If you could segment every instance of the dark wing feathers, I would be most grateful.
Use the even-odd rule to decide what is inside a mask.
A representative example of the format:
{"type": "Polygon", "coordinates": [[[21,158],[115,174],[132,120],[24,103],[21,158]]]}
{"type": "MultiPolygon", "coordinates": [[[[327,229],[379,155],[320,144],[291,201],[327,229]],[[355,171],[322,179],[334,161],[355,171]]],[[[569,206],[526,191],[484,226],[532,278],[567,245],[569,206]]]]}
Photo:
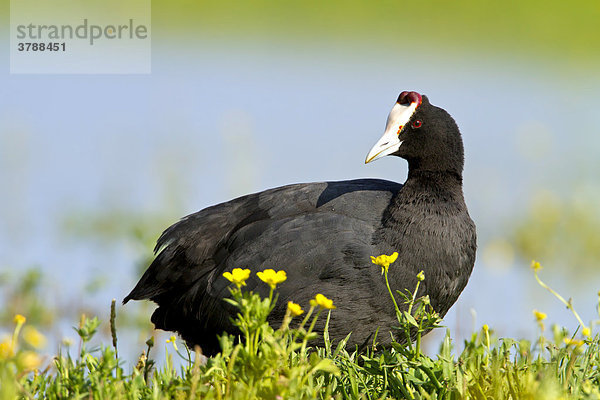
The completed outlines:
{"type": "MultiPolygon", "coordinates": [[[[291,218],[283,229],[288,237],[297,228],[299,236],[306,227],[296,218],[315,213],[328,213],[344,215],[361,220],[375,220],[380,218],[392,195],[400,189],[401,185],[393,182],[374,179],[360,179],[351,181],[302,184],[289,185],[245,196],[207,208],[185,217],[165,230],[158,240],[155,249],[158,254],[136,286],[124,301],[150,299],[171,289],[179,283],[191,283],[209,273],[235,250],[244,246],[253,239],[259,238],[269,226],[277,220],[279,224],[287,218],[291,218]],[[361,202],[349,197],[362,196],[361,202]],[[370,202],[363,197],[371,197],[370,202]]],[[[305,232],[304,237],[298,240],[311,239],[312,233],[305,232]]]]}
{"type": "MultiPolygon", "coordinates": [[[[167,229],[159,238],[156,246],[157,256],[124,302],[131,300],[151,299],[160,306],[151,317],[157,328],[178,331],[187,341],[202,334],[214,336],[214,329],[231,329],[229,305],[221,300],[227,293],[228,283],[221,274],[238,266],[256,271],[266,268],[285,269],[288,274],[288,281],[279,287],[280,300],[278,304],[286,304],[288,297],[296,302],[306,301],[318,292],[327,292],[327,284],[342,279],[357,280],[343,265],[356,264],[357,272],[370,262],[372,235],[393,195],[399,191],[402,185],[384,180],[362,179],[351,181],[290,185],[245,196],[207,208],[184,218],[167,229]]],[[[248,289],[266,290],[254,275],[247,281],[248,289]]],[[[353,295],[361,297],[358,289],[353,295]]]]}

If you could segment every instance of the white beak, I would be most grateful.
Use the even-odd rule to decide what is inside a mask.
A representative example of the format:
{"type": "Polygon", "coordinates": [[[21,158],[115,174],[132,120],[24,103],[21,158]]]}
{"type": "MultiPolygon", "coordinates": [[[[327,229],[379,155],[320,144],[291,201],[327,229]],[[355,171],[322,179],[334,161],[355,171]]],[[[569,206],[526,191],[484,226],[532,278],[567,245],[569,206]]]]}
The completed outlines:
{"type": "Polygon", "coordinates": [[[366,157],[365,164],[398,151],[402,143],[399,137],[402,130],[417,108],[420,103],[414,102],[409,105],[402,105],[398,103],[395,104],[389,114],[385,131],[383,135],[370,151],[366,157]]]}

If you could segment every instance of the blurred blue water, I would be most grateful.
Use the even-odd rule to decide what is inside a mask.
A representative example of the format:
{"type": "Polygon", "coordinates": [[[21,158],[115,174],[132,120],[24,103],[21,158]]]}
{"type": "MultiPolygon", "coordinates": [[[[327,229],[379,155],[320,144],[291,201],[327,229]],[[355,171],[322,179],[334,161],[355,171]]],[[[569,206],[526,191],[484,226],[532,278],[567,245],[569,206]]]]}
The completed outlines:
{"type": "MultiPolygon", "coordinates": [[[[409,56],[379,49],[341,47],[331,44],[293,45],[278,43],[225,42],[216,44],[200,41],[182,48],[162,41],[154,44],[151,76],[0,75],[0,269],[19,269],[40,264],[56,293],[48,303],[81,298],[83,287],[93,275],[106,274],[110,281],[103,290],[85,301],[104,305],[123,297],[137,279],[133,266],[139,256],[127,243],[108,245],[88,240],[65,240],[60,228],[65,216],[76,210],[100,211],[115,208],[152,212],[166,206],[165,190],[173,180],[181,216],[237,195],[294,182],[377,177],[403,182],[407,169],[405,161],[391,157],[364,166],[364,156],[382,133],[387,113],[400,91],[408,89],[427,94],[432,102],[450,111],[462,129],[466,151],[465,192],[470,211],[478,226],[480,249],[493,237],[504,235],[511,219],[524,209],[534,192],[544,187],[569,191],[578,182],[599,178],[600,123],[596,111],[600,106],[598,74],[500,55],[462,54],[412,49],[409,56]]],[[[457,339],[486,322],[502,335],[533,336],[535,329],[531,309],[551,310],[549,319],[574,328],[574,321],[549,294],[538,288],[527,268],[492,269],[479,259],[468,287],[445,321],[457,339]],[[471,308],[479,315],[473,323],[471,308]]],[[[558,278],[547,277],[556,288],[573,297],[584,319],[593,318],[598,285],[592,278],[576,289],[558,278]]]]}

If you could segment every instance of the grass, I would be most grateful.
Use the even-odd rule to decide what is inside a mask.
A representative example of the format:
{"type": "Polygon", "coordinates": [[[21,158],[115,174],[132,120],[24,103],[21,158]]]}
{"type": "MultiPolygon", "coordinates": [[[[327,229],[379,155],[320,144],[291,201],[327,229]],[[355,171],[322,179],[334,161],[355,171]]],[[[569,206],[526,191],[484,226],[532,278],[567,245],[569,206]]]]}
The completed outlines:
{"type": "MultiPolygon", "coordinates": [[[[398,324],[393,336],[398,339],[390,348],[383,349],[373,346],[360,353],[346,347],[345,342],[331,343],[325,330],[323,338],[313,331],[317,318],[327,318],[336,306],[324,296],[316,295],[307,311],[291,302],[280,327],[272,327],[265,321],[277,300],[276,285],[285,279],[285,274],[266,271],[259,277],[272,287],[268,298],[260,298],[257,294],[242,290],[247,273],[235,270],[227,277],[233,282],[230,302],[240,310],[234,322],[242,333],[242,340],[226,334],[220,337],[221,353],[209,359],[200,356],[200,350],[178,347],[174,337],[167,342],[165,364],[158,368],[153,360],[154,339],[149,340],[136,365],[128,365],[118,357],[114,302],[111,312],[112,343],[91,349],[90,341],[100,326],[99,319],[82,317],[76,329],[80,341],[78,351],[73,355],[68,347],[62,347],[49,363],[44,363],[37,349],[45,338],[20,315],[15,317],[13,334],[0,343],[0,399],[22,398],[157,399],[167,398],[182,399],[386,399],[600,399],[600,335],[592,336],[593,324],[586,326],[581,320],[579,329],[573,333],[555,325],[548,333],[544,324],[545,314],[535,311],[540,333],[536,342],[506,338],[498,339],[487,325],[472,334],[461,352],[456,352],[449,330],[434,357],[423,354],[420,345],[422,335],[431,329],[440,329],[440,320],[426,297],[416,298],[417,291],[393,294],[398,324]],[[174,367],[173,356],[185,360],[180,368],[174,367]]],[[[533,263],[534,273],[539,283],[565,301],[539,278],[539,264],[533,263]]],[[[381,264],[387,282],[386,259],[381,264]]],[[[578,319],[571,302],[564,302],[578,319]]]]}

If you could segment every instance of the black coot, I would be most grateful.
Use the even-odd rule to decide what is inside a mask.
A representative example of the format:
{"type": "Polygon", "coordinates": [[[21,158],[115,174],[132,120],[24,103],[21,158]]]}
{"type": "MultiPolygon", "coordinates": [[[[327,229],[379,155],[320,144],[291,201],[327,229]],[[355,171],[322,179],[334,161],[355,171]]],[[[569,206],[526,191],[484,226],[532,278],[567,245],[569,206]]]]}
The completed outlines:
{"type": "MultiPolygon", "coordinates": [[[[281,322],[288,299],[307,307],[311,298],[320,293],[333,300],[337,308],[332,312],[329,330],[331,339],[340,340],[352,331],[348,346],[362,345],[379,326],[378,342],[385,344],[390,340],[387,330],[397,325],[394,309],[378,266],[372,264],[370,256],[399,252],[398,260],[388,268],[392,290],[415,289],[417,272],[424,270],[425,278],[419,295],[428,294],[435,310],[443,316],[457,299],[467,282],[475,262],[476,242],[475,226],[469,216],[462,193],[463,145],[458,126],[446,111],[429,103],[427,97],[414,92],[402,92],[389,115],[385,132],[367,156],[366,163],[387,155],[394,155],[407,159],[409,167],[408,178],[404,184],[375,179],[363,179],[335,182],[295,184],[248,195],[207,208],[184,218],[167,229],[158,240],[156,258],[124,301],[150,299],[159,305],[151,317],[156,328],[177,332],[191,345],[200,345],[205,354],[210,355],[218,351],[217,335],[224,331],[235,332],[230,320],[235,311],[222,299],[227,296],[229,283],[222,275],[236,267],[250,268],[254,272],[269,268],[286,270],[288,279],[278,286],[279,302],[270,317],[275,327],[281,322]]],[[[252,273],[246,288],[266,294],[269,288],[252,273]]]]}

